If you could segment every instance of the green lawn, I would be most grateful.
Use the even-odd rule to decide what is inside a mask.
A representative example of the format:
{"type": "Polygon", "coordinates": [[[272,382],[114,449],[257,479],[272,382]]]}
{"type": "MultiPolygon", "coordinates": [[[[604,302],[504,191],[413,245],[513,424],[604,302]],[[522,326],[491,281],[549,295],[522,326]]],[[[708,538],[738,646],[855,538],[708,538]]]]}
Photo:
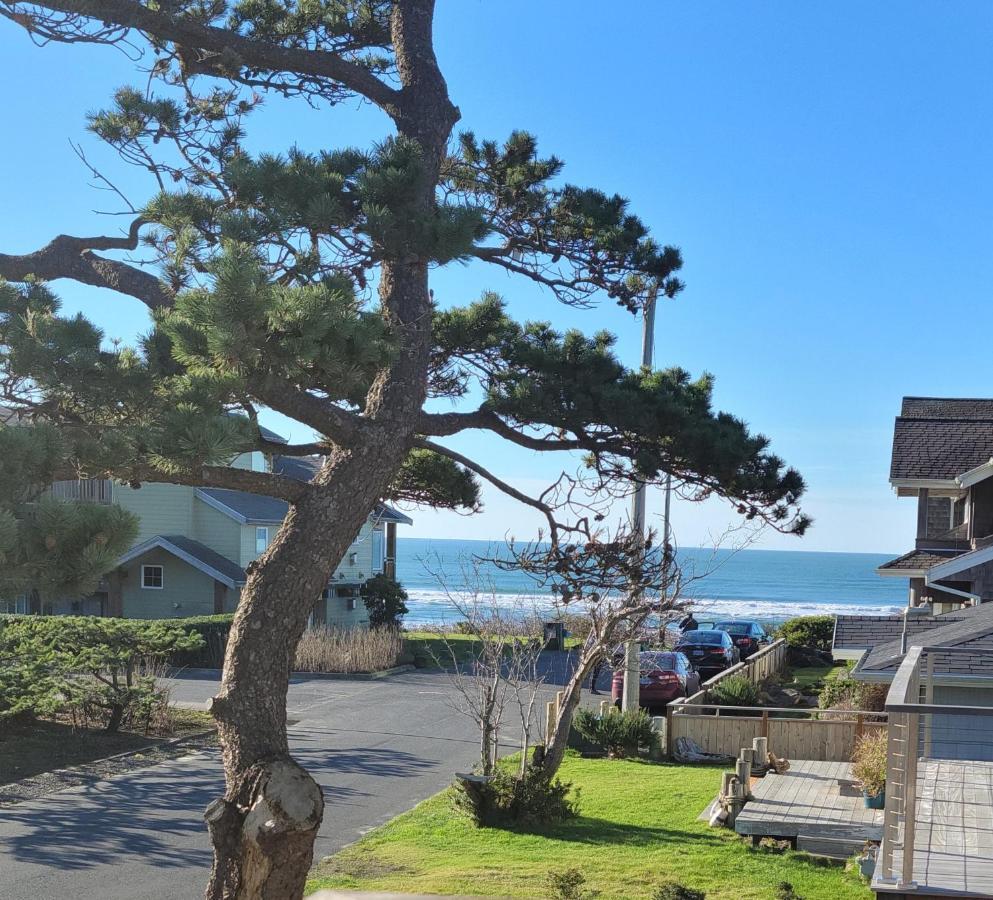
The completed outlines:
{"type": "Polygon", "coordinates": [[[671,879],[707,892],[708,900],[772,900],[778,883],[788,880],[805,900],[869,900],[870,890],[840,866],[788,851],[754,849],[727,830],[710,828],[696,818],[717,792],[721,769],[713,767],[655,764],[639,760],[585,760],[572,753],[563,766],[561,776],[581,789],[581,817],[543,832],[529,834],[477,828],[451,811],[449,792],[440,793],[316,867],[308,889],[330,888],[431,893],[466,893],[538,898],[549,897],[548,873],[575,867],[588,879],[586,887],[601,891],[600,900],[647,900],[660,882],[671,879]]]}
{"type": "Polygon", "coordinates": [[[837,663],[833,665],[827,665],[803,667],[794,667],[783,681],[783,686],[808,693],[818,693],[826,681],[842,676],[849,670],[851,664],[837,663]]]}

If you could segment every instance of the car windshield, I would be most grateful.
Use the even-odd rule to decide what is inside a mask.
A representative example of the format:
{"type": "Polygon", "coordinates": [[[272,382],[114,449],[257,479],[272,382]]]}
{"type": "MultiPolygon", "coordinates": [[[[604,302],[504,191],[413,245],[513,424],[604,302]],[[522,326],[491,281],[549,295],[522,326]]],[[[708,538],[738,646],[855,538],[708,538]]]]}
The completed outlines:
{"type": "Polygon", "coordinates": [[[675,657],[673,653],[667,652],[641,652],[639,659],[639,663],[641,671],[675,671],[675,657]]]}
{"type": "Polygon", "coordinates": [[[750,630],[750,625],[747,623],[726,622],[722,623],[718,623],[715,628],[734,635],[747,635],[750,630]]]}
{"type": "Polygon", "coordinates": [[[700,644],[713,645],[722,644],[724,640],[724,631],[697,631],[684,634],[681,639],[680,643],[700,644]]]}

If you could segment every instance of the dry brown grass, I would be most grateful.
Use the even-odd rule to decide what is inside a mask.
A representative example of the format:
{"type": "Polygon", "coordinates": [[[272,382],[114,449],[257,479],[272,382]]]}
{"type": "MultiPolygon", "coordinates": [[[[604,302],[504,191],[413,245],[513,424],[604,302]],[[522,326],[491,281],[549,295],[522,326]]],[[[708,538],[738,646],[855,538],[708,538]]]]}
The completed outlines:
{"type": "Polygon", "coordinates": [[[381,671],[398,665],[404,650],[402,637],[397,631],[386,629],[339,629],[322,626],[306,630],[297,649],[295,667],[296,671],[324,673],[361,673],[381,671]]]}

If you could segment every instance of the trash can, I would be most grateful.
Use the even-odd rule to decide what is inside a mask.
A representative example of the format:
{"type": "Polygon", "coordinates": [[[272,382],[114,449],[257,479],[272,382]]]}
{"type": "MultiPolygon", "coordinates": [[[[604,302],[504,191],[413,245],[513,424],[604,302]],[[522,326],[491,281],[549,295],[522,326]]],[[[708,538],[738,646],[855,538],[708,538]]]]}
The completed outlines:
{"type": "Polygon", "coordinates": [[[543,624],[544,650],[564,650],[565,632],[565,626],[563,622],[546,622],[543,624]]]}

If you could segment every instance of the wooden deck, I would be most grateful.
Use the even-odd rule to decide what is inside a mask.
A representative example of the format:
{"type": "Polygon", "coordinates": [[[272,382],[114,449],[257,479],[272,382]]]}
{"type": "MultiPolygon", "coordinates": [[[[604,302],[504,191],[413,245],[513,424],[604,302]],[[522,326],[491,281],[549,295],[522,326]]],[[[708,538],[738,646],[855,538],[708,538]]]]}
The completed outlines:
{"type": "MultiPolygon", "coordinates": [[[[958,897],[993,897],[993,762],[921,759],[918,770],[918,808],[914,846],[913,875],[917,894],[958,897]]],[[[873,889],[880,893],[888,892],[903,893],[897,886],[873,879],[873,889]]],[[[902,855],[900,848],[894,848],[894,870],[900,871],[902,855]]]]}
{"type": "Polygon", "coordinates": [[[772,837],[794,840],[798,848],[827,856],[846,857],[861,848],[865,841],[881,841],[883,814],[881,810],[865,809],[861,794],[851,784],[850,764],[843,762],[797,760],[791,762],[791,768],[783,775],[769,774],[752,782],[753,799],[746,803],[734,826],[737,833],[754,837],[772,837]]]}

